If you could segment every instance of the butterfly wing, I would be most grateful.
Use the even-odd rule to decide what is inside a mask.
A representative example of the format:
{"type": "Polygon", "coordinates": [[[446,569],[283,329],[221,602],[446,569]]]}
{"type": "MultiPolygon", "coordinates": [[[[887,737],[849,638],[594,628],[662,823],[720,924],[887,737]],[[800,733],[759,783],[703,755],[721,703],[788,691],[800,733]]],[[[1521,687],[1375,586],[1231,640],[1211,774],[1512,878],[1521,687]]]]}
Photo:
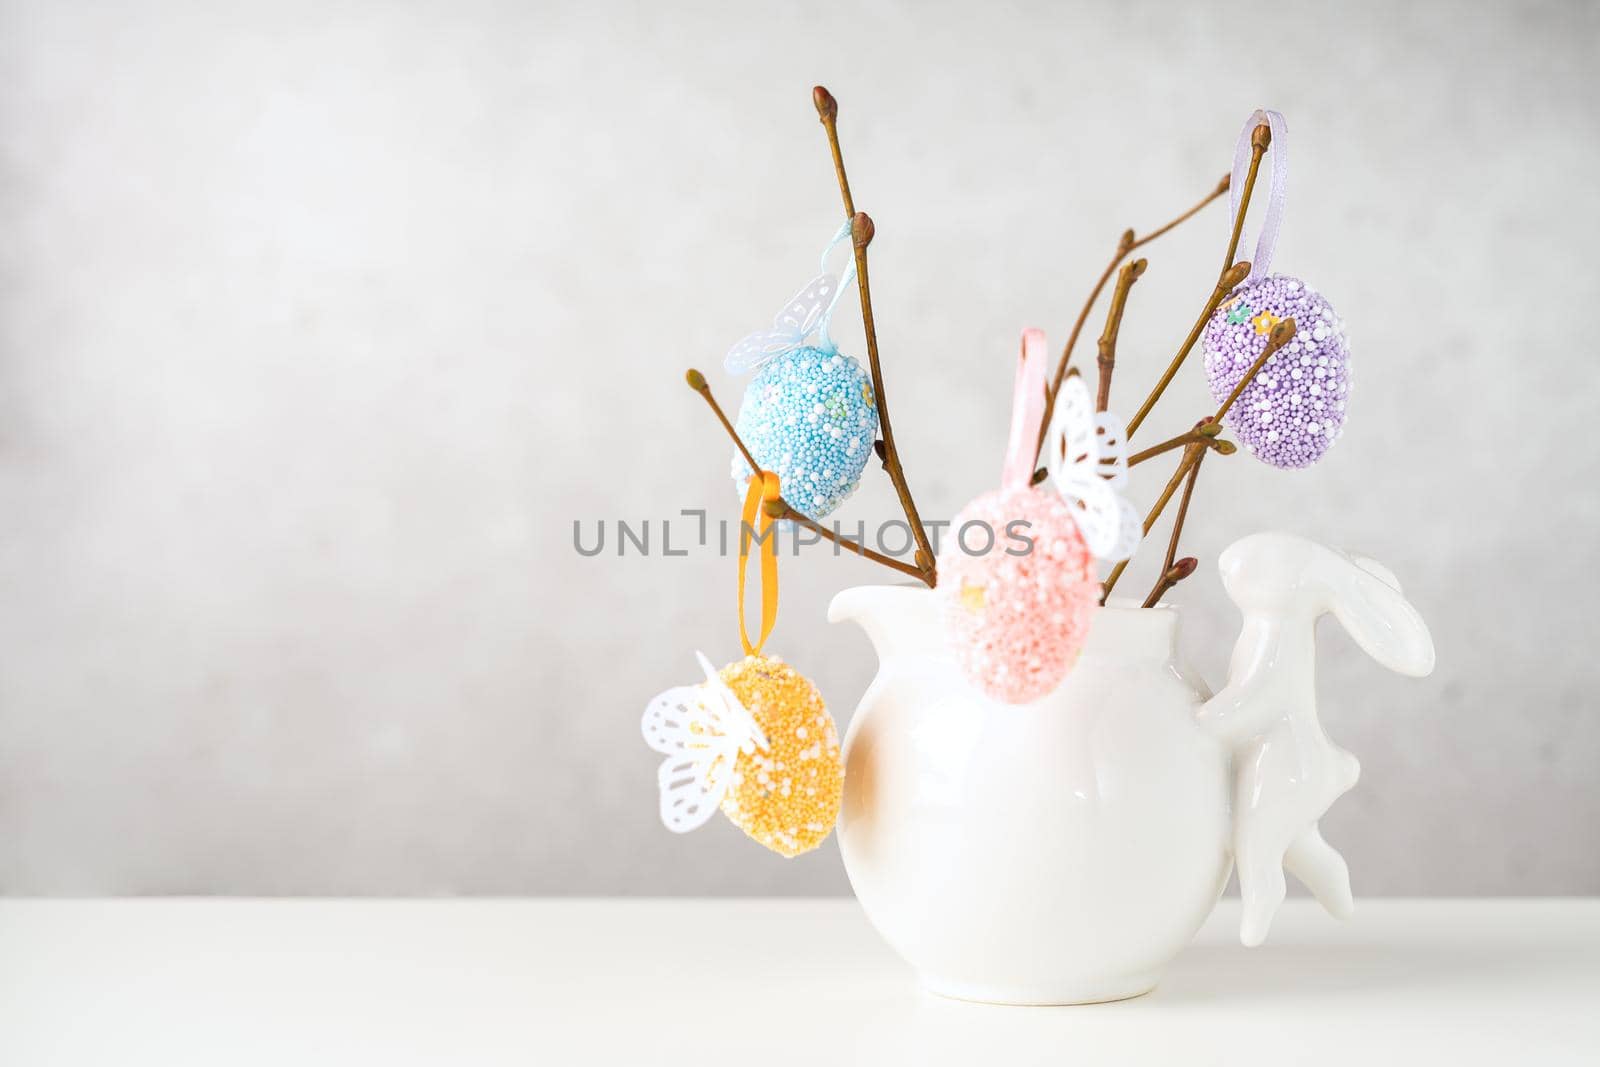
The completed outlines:
{"type": "Polygon", "coordinates": [[[755,718],[726,684],[706,656],[697,649],[696,658],[707,678],[706,685],[720,700],[717,715],[719,729],[724,733],[737,736],[740,745],[747,753],[757,747],[764,750],[768,748],[768,741],[755,718]]]}
{"type": "Polygon", "coordinates": [[[1122,421],[1109,412],[1096,412],[1094,403],[1082,378],[1074,375],[1064,381],[1056,399],[1047,440],[1046,461],[1053,477],[1060,471],[1081,468],[1119,489],[1127,485],[1128,475],[1126,435],[1122,421]]]}
{"type": "Polygon", "coordinates": [[[1046,463],[1052,478],[1085,462],[1091,462],[1097,451],[1094,440],[1095,424],[1094,406],[1082,378],[1076,375],[1065,378],[1057,392],[1047,439],[1046,463]]]}
{"type": "Polygon", "coordinates": [[[732,772],[730,764],[726,771],[714,777],[715,763],[710,768],[689,756],[665,760],[659,770],[660,816],[664,825],[674,833],[687,833],[705,824],[719,807],[726,793],[732,772]]]}
{"type": "Polygon", "coordinates": [[[724,357],[724,367],[731,373],[740,374],[754,370],[787,351],[801,345],[815,330],[838,289],[837,276],[824,273],[815,277],[777,312],[772,329],[748,335],[733,346],[724,357]]]}
{"type": "Polygon", "coordinates": [[[1131,506],[1105,481],[1094,478],[1079,480],[1061,487],[1063,497],[1071,509],[1080,532],[1091,555],[1102,561],[1116,562],[1129,557],[1138,545],[1141,523],[1131,506]]]}
{"type": "Polygon", "coordinates": [[[668,757],[659,766],[660,816],[667,828],[680,834],[700,827],[713,815],[727,791],[739,745],[738,739],[718,731],[716,706],[721,697],[701,685],[670,688],[650,701],[642,719],[642,732],[647,745],[668,757]]]}
{"type": "Polygon", "coordinates": [[[823,273],[810,280],[805,287],[790,300],[774,319],[774,330],[796,333],[802,340],[814,332],[837,290],[839,282],[835,274],[823,273]]]}
{"type": "Polygon", "coordinates": [[[1129,481],[1128,453],[1124,423],[1109,412],[1098,412],[1095,418],[1095,467],[1096,473],[1114,489],[1124,489],[1129,481]]]}
{"type": "Polygon", "coordinates": [[[1143,521],[1134,507],[1125,497],[1117,495],[1115,499],[1119,514],[1118,521],[1118,533],[1116,539],[1107,552],[1097,558],[1114,563],[1129,559],[1135,554],[1142,542],[1143,534],[1143,521]]]}
{"type": "Polygon", "coordinates": [[[730,785],[740,749],[766,743],[754,719],[722,681],[703,655],[696,653],[709,679],[705,684],[675,687],[656,696],[646,707],[640,727],[646,744],[667,757],[658,768],[661,819],[668,829],[682,833],[701,827],[718,808],[730,785]]]}
{"type": "Polygon", "coordinates": [[[779,355],[799,345],[803,340],[803,335],[790,331],[775,329],[754,333],[746,336],[729,349],[724,358],[724,367],[729,373],[742,374],[755,370],[779,355]]]}
{"type": "Polygon", "coordinates": [[[1137,548],[1142,534],[1141,523],[1133,507],[1116,492],[1128,483],[1126,435],[1121,422],[1107,412],[1096,412],[1084,381],[1077,376],[1065,379],[1058,394],[1046,443],[1046,466],[1056,488],[1073,509],[1077,525],[1091,554],[1100,560],[1117,561],[1130,557],[1137,548]]]}

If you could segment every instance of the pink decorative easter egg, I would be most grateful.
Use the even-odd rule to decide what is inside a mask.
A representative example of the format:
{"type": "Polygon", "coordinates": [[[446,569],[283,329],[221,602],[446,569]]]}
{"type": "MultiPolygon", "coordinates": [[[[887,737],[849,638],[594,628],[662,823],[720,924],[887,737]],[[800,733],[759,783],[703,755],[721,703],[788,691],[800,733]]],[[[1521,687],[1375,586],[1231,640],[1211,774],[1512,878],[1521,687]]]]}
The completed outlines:
{"type": "Polygon", "coordinates": [[[954,520],[938,560],[939,590],[943,598],[947,639],[969,681],[988,697],[1010,704],[1028,704],[1049,694],[1069,671],[1081,648],[1099,592],[1091,559],[1068,504],[1058,494],[1027,487],[995,490],[974,499],[954,520]]]}

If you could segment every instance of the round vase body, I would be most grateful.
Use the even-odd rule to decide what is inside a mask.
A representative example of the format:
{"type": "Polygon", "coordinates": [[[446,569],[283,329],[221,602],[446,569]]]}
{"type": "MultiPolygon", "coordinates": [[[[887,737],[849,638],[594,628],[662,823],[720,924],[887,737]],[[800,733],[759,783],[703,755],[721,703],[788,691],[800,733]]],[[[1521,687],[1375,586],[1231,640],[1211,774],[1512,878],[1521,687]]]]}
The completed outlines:
{"type": "Polygon", "coordinates": [[[1120,999],[1148,992],[1212,910],[1230,873],[1229,757],[1194,721],[1205,687],[1179,666],[1175,650],[1177,614],[1169,609],[1097,608],[1080,659],[1057,689],[1030,705],[1009,705],[988,699],[966,682],[941,633],[938,602],[930,591],[908,587],[865,587],[838,594],[829,619],[860,621],[879,651],[880,669],[849,724],[844,751],[846,774],[838,840],[855,894],[875,927],[934,992],[963,999],[1016,1004],[1086,1003],[1120,999]]]}

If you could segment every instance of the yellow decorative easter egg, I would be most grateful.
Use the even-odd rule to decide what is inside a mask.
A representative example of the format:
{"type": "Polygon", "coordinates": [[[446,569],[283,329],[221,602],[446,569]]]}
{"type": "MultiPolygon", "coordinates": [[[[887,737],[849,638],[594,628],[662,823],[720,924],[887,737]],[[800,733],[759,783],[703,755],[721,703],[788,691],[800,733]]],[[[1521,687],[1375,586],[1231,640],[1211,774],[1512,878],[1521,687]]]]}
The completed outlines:
{"type": "Polygon", "coordinates": [[[817,688],[790,666],[773,656],[749,656],[720,670],[720,678],[751,713],[767,739],[767,748],[739,753],[729,789],[721,803],[722,811],[755,841],[789,858],[813,849],[825,839],[836,822],[841,806],[844,769],[837,729],[817,688]]]}

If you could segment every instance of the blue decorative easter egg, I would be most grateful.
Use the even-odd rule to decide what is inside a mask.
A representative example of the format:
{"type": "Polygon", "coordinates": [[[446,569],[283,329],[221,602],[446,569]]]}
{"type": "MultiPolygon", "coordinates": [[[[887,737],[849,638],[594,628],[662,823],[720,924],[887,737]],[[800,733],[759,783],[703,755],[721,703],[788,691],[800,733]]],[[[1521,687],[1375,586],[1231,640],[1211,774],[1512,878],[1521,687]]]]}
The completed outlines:
{"type": "MultiPolygon", "coordinates": [[[[870,376],[855,359],[835,351],[803,346],[788,350],[765,364],[748,384],[735,429],[759,464],[779,475],[782,496],[794,509],[815,520],[828,515],[856,489],[879,430],[870,376]]],[[[753,471],[736,452],[732,469],[741,496],[753,471]]]]}

